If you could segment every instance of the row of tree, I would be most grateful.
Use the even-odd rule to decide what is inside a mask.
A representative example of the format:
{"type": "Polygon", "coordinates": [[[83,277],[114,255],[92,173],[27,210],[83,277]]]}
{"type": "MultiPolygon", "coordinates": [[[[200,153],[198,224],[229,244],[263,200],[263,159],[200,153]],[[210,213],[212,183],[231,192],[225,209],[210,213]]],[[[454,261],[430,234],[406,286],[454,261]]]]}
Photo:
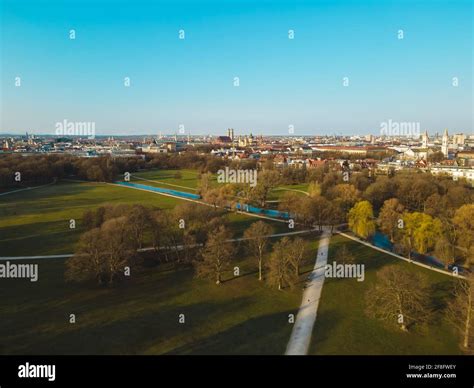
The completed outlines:
{"type": "Polygon", "coordinates": [[[474,204],[463,205],[456,210],[451,218],[445,218],[441,219],[422,212],[409,212],[396,197],[385,201],[379,213],[378,218],[375,218],[372,206],[369,201],[360,201],[351,208],[348,214],[348,220],[349,228],[358,236],[366,239],[373,235],[377,226],[395,245],[395,250],[411,258],[414,251],[420,254],[433,254],[447,265],[455,263],[457,259],[461,259],[467,264],[474,262],[474,204]]]}
{"type": "Polygon", "coordinates": [[[252,169],[256,168],[256,160],[249,160],[238,162],[220,158],[208,154],[204,154],[193,151],[182,153],[158,154],[146,154],[144,158],[134,157],[126,157],[114,158],[110,156],[104,156],[85,158],[64,154],[33,154],[26,156],[19,154],[5,154],[0,157],[0,187],[10,187],[24,185],[31,185],[47,183],[67,177],[73,177],[89,181],[110,182],[120,178],[126,172],[135,172],[139,170],[156,168],[165,169],[174,169],[178,170],[184,168],[196,169],[203,173],[214,173],[226,166],[237,168],[252,169]],[[17,176],[18,171],[21,175],[21,180],[17,176]]]}
{"type": "MultiPolygon", "coordinates": [[[[101,285],[113,285],[124,278],[124,269],[132,264],[140,263],[140,250],[148,241],[154,249],[154,262],[170,262],[183,265],[191,265],[195,268],[196,276],[213,278],[217,284],[221,284],[223,275],[235,260],[238,251],[236,243],[221,211],[191,203],[185,203],[169,211],[144,206],[137,204],[132,205],[122,204],[113,206],[109,205],[85,212],[82,222],[85,231],[81,236],[74,256],[67,261],[66,281],[82,281],[94,279],[101,285]]],[[[284,238],[274,244],[270,255],[272,227],[264,221],[254,222],[245,232],[243,239],[246,250],[255,260],[259,280],[267,279],[268,283],[280,289],[294,285],[300,273],[300,266],[307,254],[307,245],[302,238],[284,238]]]]}
{"type": "Polygon", "coordinates": [[[51,154],[43,155],[34,155],[24,156],[16,154],[7,154],[0,157],[0,187],[7,187],[42,184],[47,183],[67,177],[72,177],[91,181],[110,182],[117,179],[118,175],[127,171],[133,172],[145,167],[145,160],[138,158],[114,158],[107,156],[92,158],[81,158],[68,155],[51,154]]]}

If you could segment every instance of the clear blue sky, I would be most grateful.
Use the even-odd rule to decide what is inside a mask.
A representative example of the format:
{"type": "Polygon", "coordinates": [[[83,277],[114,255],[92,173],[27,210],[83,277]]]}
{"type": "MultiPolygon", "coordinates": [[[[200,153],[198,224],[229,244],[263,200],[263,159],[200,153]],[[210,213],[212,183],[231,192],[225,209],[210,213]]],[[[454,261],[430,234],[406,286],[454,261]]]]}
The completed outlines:
{"type": "Polygon", "coordinates": [[[294,125],[295,134],[354,134],[379,133],[380,123],[387,120],[418,122],[432,134],[447,128],[453,132],[473,133],[473,84],[472,80],[473,30],[472,0],[326,1],[209,1],[1,0],[1,99],[2,115],[0,133],[53,133],[55,123],[62,120],[95,122],[97,134],[175,133],[181,123],[192,134],[223,134],[228,126],[240,133],[287,134],[289,125],[294,125]],[[131,88],[123,87],[123,78],[131,77],[131,88]],[[178,40],[179,29],[185,29],[186,40],[178,40]],[[76,40],[69,40],[69,29],[76,30],[76,40]],[[459,87],[452,87],[452,77],[459,77],[459,87]],[[288,39],[288,29],[295,30],[294,40],[288,39]],[[397,39],[398,29],[404,30],[404,40],[397,39]],[[234,87],[232,79],[240,77],[240,87],[234,87]],[[349,87],[343,87],[342,79],[349,76],[349,87]],[[21,76],[21,87],[15,87],[16,76],[21,76]]]}

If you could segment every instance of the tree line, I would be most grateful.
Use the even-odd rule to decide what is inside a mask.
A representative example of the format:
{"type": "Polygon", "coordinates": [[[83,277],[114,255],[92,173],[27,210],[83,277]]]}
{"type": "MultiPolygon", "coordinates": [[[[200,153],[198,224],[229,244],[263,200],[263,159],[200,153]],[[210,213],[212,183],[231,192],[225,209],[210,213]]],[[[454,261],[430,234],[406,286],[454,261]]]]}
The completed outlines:
{"type": "Polygon", "coordinates": [[[203,173],[209,172],[214,173],[226,166],[239,166],[239,168],[256,168],[256,161],[252,160],[245,161],[241,163],[225,159],[218,158],[208,154],[198,154],[195,150],[184,153],[160,154],[146,154],[144,159],[135,157],[123,157],[115,158],[111,156],[103,156],[86,158],[63,154],[32,154],[28,155],[12,154],[5,154],[0,157],[0,187],[14,187],[18,186],[43,184],[69,177],[90,181],[111,182],[118,179],[126,172],[136,172],[140,170],[156,168],[165,169],[180,169],[185,168],[196,169],[203,173]],[[16,178],[19,171],[20,179],[16,178]]]}
{"type": "Polygon", "coordinates": [[[301,264],[307,259],[308,251],[307,243],[301,238],[291,238],[285,237],[272,245],[270,236],[274,233],[272,226],[264,221],[253,222],[244,233],[240,246],[236,242],[223,211],[190,203],[184,203],[171,210],[166,210],[135,204],[106,205],[84,213],[82,221],[83,232],[76,247],[74,256],[66,262],[65,277],[67,281],[94,281],[99,285],[107,285],[112,286],[126,280],[126,269],[133,265],[142,269],[151,264],[169,263],[193,267],[197,277],[211,279],[217,284],[222,284],[224,275],[232,271],[231,265],[238,263],[239,249],[253,258],[258,280],[266,280],[268,284],[280,290],[294,286],[298,280],[301,264]],[[153,254],[150,264],[150,258],[144,259],[141,250],[145,244],[149,244],[153,254]]]}

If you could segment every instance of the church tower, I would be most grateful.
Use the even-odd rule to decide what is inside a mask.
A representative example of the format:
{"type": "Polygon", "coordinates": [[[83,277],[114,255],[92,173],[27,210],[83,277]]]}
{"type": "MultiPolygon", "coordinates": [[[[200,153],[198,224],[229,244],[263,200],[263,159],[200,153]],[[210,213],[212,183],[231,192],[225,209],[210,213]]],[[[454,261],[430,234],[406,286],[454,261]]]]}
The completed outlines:
{"type": "Polygon", "coordinates": [[[422,136],[422,148],[428,148],[428,141],[429,139],[427,130],[425,130],[424,134],[422,136]]]}
{"type": "Polygon", "coordinates": [[[446,128],[442,138],[442,145],[441,150],[443,154],[447,159],[448,156],[448,150],[449,138],[448,131],[446,128]]]}

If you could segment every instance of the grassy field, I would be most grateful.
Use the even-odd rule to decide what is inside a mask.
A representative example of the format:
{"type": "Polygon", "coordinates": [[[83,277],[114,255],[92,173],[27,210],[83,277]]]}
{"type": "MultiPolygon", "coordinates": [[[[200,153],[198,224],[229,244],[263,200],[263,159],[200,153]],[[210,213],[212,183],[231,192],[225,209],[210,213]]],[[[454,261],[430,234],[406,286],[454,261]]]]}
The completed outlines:
{"type": "Polygon", "coordinates": [[[375,280],[375,272],[384,266],[390,264],[396,264],[427,276],[433,291],[432,295],[439,307],[443,305],[449,297],[453,281],[450,277],[398,260],[393,257],[347,239],[336,235],[331,241],[328,263],[332,263],[334,259],[334,253],[341,244],[346,244],[359,263],[365,264],[365,281],[359,283],[354,279],[326,279],[324,286],[318,312],[318,317],[314,328],[310,354],[339,355],[364,354],[368,355],[427,354],[459,354],[458,339],[447,324],[443,321],[440,309],[428,325],[412,332],[403,333],[397,329],[392,329],[383,325],[380,321],[368,318],[364,313],[365,305],[364,297],[366,291],[375,280]]]}
{"type": "MultiPolygon", "coordinates": [[[[187,192],[196,193],[199,180],[199,172],[196,170],[187,169],[173,170],[163,170],[153,169],[155,170],[143,171],[132,173],[131,182],[146,184],[152,186],[177,190],[187,192]],[[175,176],[178,172],[181,176],[179,177],[175,176]]],[[[214,182],[216,179],[214,175],[214,182]]]]}
{"type": "Polygon", "coordinates": [[[272,201],[279,200],[281,200],[284,194],[291,192],[295,193],[296,195],[305,196],[307,195],[308,184],[299,184],[297,185],[283,185],[276,187],[271,191],[268,199],[272,201]]]}
{"type": "MultiPolygon", "coordinates": [[[[129,283],[118,288],[102,289],[92,285],[66,284],[63,279],[64,260],[39,260],[40,278],[38,282],[3,280],[0,290],[0,354],[7,354],[186,354],[283,354],[292,329],[287,320],[290,313],[296,313],[301,299],[301,289],[308,272],[312,270],[317,244],[312,235],[312,250],[309,261],[302,267],[304,273],[297,288],[278,292],[257,281],[254,261],[241,254],[234,264],[241,268],[241,276],[235,279],[230,272],[221,288],[208,281],[194,279],[192,269],[175,269],[164,266],[140,271],[136,268],[129,283]],[[67,321],[70,313],[76,314],[78,321],[74,326],[67,321]],[[178,314],[186,314],[186,324],[178,324],[178,314]]],[[[458,339],[437,312],[430,323],[414,332],[402,333],[365,316],[365,291],[374,282],[376,270],[385,265],[395,263],[427,275],[433,290],[432,295],[441,308],[449,296],[453,281],[449,277],[408,264],[340,236],[331,239],[329,262],[333,260],[335,250],[342,244],[347,244],[359,263],[366,265],[366,278],[363,283],[352,279],[326,279],[310,348],[310,354],[459,354],[458,339]]],[[[0,197],[0,256],[37,255],[72,253],[82,230],[80,223],[84,211],[106,204],[137,203],[170,209],[186,201],[153,193],[105,184],[68,182],[20,192],[0,197]],[[77,229],[69,229],[69,219],[76,219],[77,229]]],[[[142,178],[169,183],[161,187],[181,189],[170,185],[186,187],[192,192],[197,186],[197,173],[192,170],[181,170],[181,178],[175,177],[175,170],[156,170],[138,173],[142,178]]],[[[248,226],[259,219],[241,214],[227,213],[235,237],[239,237],[248,226]]],[[[276,232],[288,231],[287,223],[271,222],[276,232]]],[[[307,185],[281,186],[285,189],[307,191],[307,185]]],[[[273,190],[272,197],[278,199],[286,190],[273,190]]]]}
{"type": "MultiPolygon", "coordinates": [[[[137,183],[148,184],[152,186],[172,189],[195,193],[197,190],[199,179],[199,173],[197,170],[183,169],[178,171],[182,177],[176,177],[177,170],[158,170],[142,171],[132,174],[131,181],[137,183]]],[[[304,196],[308,189],[309,183],[302,183],[304,184],[290,185],[281,185],[273,189],[270,193],[268,200],[272,201],[279,200],[286,192],[291,191],[296,193],[296,194],[304,196]]],[[[219,187],[216,174],[213,174],[211,182],[212,186],[219,187]]]]}
{"type": "MultiPolygon", "coordinates": [[[[33,190],[27,190],[0,197],[0,256],[41,255],[71,253],[74,245],[83,231],[80,221],[84,212],[106,204],[131,203],[139,203],[164,209],[169,209],[186,201],[178,199],[144,191],[104,184],[88,183],[68,183],[56,184],[33,190]],[[69,219],[76,219],[76,229],[69,229],[69,219]]],[[[243,232],[256,218],[240,214],[228,214],[231,225],[237,236],[243,232]]],[[[283,223],[272,222],[277,232],[288,231],[287,225],[283,223]]]]}
{"type": "MultiPolygon", "coordinates": [[[[168,266],[150,268],[137,272],[132,268],[132,276],[129,282],[116,288],[99,288],[93,284],[66,284],[63,279],[64,260],[39,260],[39,280],[35,283],[24,280],[3,280],[4,285],[0,290],[0,354],[280,354],[284,353],[292,328],[287,314],[296,313],[301,300],[301,289],[307,273],[302,275],[300,283],[293,289],[278,291],[257,280],[255,260],[240,254],[231,267],[239,266],[241,273],[236,279],[231,272],[226,273],[223,284],[219,286],[208,280],[194,279],[192,269],[174,269],[168,266]],[[76,314],[76,324],[69,324],[69,314],[76,314]],[[178,323],[178,314],[185,314],[185,324],[178,323]]],[[[311,252],[303,271],[311,268],[318,244],[311,237],[311,252]]]]}

